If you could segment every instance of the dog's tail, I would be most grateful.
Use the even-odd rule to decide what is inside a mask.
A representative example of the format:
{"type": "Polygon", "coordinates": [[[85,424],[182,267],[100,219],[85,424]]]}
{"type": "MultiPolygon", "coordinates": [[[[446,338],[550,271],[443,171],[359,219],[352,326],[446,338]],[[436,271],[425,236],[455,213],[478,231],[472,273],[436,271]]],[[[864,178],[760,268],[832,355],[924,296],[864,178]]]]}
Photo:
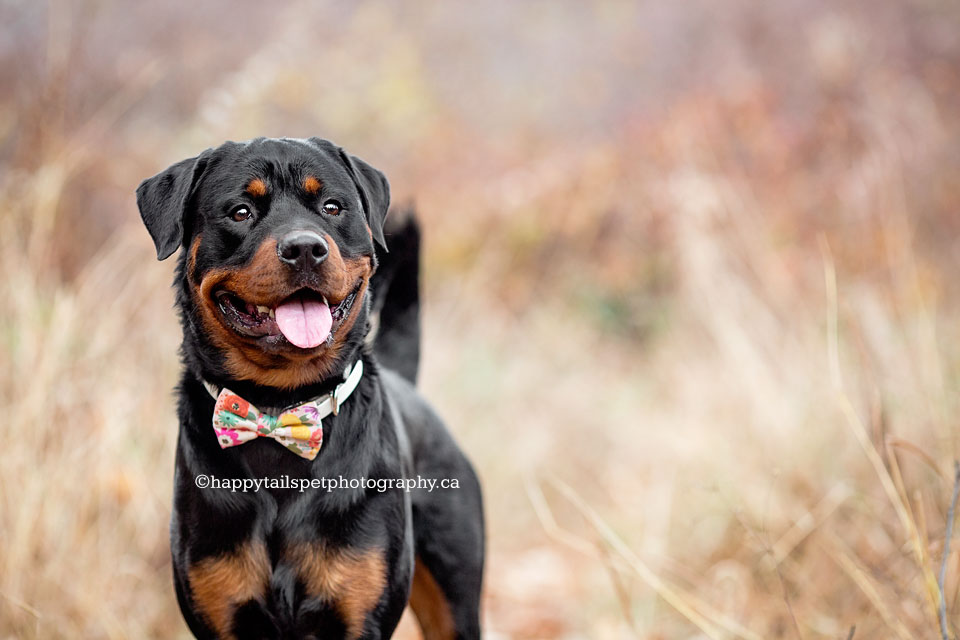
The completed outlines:
{"type": "Polygon", "coordinates": [[[401,210],[392,210],[387,218],[384,231],[388,252],[377,246],[378,267],[371,280],[371,319],[372,327],[368,339],[372,342],[374,353],[381,364],[394,370],[412,383],[416,382],[419,363],[420,345],[420,229],[412,207],[401,210]]]}

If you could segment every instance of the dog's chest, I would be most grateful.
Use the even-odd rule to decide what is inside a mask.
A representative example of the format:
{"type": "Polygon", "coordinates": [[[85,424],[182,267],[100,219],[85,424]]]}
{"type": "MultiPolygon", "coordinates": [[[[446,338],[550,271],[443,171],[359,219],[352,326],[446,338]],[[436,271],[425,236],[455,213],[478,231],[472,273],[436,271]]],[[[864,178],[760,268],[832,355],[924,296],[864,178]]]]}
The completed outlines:
{"type": "Polygon", "coordinates": [[[313,631],[323,628],[333,637],[355,638],[360,636],[368,617],[382,597],[387,584],[386,550],[376,546],[361,549],[320,539],[304,542],[287,542],[281,545],[272,544],[267,539],[251,538],[228,553],[206,558],[188,567],[188,580],[195,605],[202,618],[222,637],[232,637],[239,627],[259,626],[274,631],[313,631]]]}

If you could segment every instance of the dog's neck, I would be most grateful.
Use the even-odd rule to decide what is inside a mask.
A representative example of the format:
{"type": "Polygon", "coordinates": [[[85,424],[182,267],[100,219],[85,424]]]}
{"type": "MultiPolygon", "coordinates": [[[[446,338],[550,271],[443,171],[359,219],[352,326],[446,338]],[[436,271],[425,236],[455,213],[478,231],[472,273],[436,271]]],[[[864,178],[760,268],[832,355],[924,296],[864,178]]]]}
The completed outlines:
{"type": "Polygon", "coordinates": [[[226,388],[248,401],[262,410],[277,409],[299,405],[319,398],[332,392],[342,383],[357,361],[364,359],[364,378],[375,377],[377,368],[371,366],[369,350],[362,344],[347,350],[345,354],[340,356],[332,374],[313,382],[293,388],[283,388],[263,385],[249,380],[234,379],[213,374],[206,374],[194,367],[187,367],[193,377],[206,388],[209,394],[211,389],[221,390],[226,388]]]}
{"type": "MultiPolygon", "coordinates": [[[[309,403],[326,403],[320,405],[332,414],[337,415],[340,405],[355,389],[363,375],[363,358],[361,357],[356,360],[345,370],[341,379],[330,391],[317,394],[307,398],[299,399],[292,403],[269,406],[259,403],[253,403],[261,413],[278,416],[287,411],[309,403]]],[[[211,397],[216,400],[225,392],[233,395],[237,395],[232,389],[214,384],[207,380],[203,380],[204,385],[211,397]]]]}

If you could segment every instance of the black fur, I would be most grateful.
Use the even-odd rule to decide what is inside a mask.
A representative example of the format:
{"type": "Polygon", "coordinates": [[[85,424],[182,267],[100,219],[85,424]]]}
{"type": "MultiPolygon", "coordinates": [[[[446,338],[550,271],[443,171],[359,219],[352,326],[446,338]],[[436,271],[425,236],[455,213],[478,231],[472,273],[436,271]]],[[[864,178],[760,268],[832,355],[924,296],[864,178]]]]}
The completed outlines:
{"type": "Polygon", "coordinates": [[[176,251],[183,239],[186,214],[192,207],[190,202],[195,185],[205,169],[209,150],[199,156],[178,162],[156,176],[141,183],[137,190],[137,201],[142,219],[156,246],[158,260],[164,260],[176,251]]]}
{"type": "Polygon", "coordinates": [[[390,255],[379,253],[379,265],[372,288],[372,313],[377,318],[376,325],[374,350],[383,365],[399,373],[411,383],[415,385],[419,366],[420,325],[419,308],[420,233],[412,211],[395,213],[387,232],[389,244],[394,248],[390,255]]]}
{"type": "MultiPolygon", "coordinates": [[[[477,477],[437,416],[413,388],[419,360],[419,230],[411,213],[385,226],[390,187],[382,173],[325,140],[312,140],[266,139],[226,144],[179,163],[142,183],[137,191],[139,210],[162,260],[181,247],[197,249],[192,267],[188,250],[181,251],[174,285],[184,337],[182,345],[183,374],[178,388],[180,429],[177,449],[171,539],[176,592],[185,620],[197,638],[219,638],[208,615],[200,611],[189,571],[207,559],[223,558],[253,542],[264,545],[270,562],[267,588],[240,602],[230,604],[228,638],[346,638],[349,624],[338,602],[311,596],[287,550],[305,543],[322,542],[326,549],[360,553],[373,550],[383,555],[386,584],[363,621],[362,639],[390,638],[408,599],[415,554],[419,557],[443,592],[459,638],[479,638],[479,602],[484,550],[481,496],[477,477]],[[243,269],[263,245],[292,229],[309,228],[333,238],[345,259],[369,257],[377,269],[331,369],[332,374],[287,389],[236,376],[203,321],[195,292],[203,275],[217,269],[243,269]],[[221,450],[211,424],[215,402],[201,381],[228,388],[258,407],[276,407],[297,404],[332,390],[355,359],[363,358],[365,376],[337,415],[324,418],[324,443],[316,459],[308,462],[266,438],[221,450]],[[222,479],[287,478],[455,478],[461,488],[412,491],[262,489],[248,493],[197,487],[194,480],[202,474],[222,479]],[[271,189],[262,197],[246,196],[244,188],[252,178],[265,178],[271,189]],[[324,186],[314,197],[297,189],[306,174],[318,177],[324,186]],[[238,202],[255,209],[249,224],[232,219],[228,213],[238,202]],[[324,216],[322,203],[335,198],[344,205],[340,216],[324,216]],[[367,336],[372,314],[378,315],[379,333],[371,341],[367,336]]],[[[320,289],[314,274],[296,274],[320,289]]],[[[275,348],[281,357],[295,348],[287,344],[275,348]]]]}

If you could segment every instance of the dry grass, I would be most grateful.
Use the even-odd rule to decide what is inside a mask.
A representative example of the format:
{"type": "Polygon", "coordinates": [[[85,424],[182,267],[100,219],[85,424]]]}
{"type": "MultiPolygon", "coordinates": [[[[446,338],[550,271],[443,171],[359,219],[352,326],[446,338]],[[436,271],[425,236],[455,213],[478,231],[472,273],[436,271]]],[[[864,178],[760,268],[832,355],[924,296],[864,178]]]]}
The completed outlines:
{"type": "MultiPolygon", "coordinates": [[[[380,6],[285,4],[278,10],[209,2],[188,19],[182,7],[121,10],[118,3],[11,4],[0,112],[0,410],[4,418],[0,470],[0,637],[186,638],[173,595],[166,539],[176,430],[171,392],[178,369],[170,265],[157,263],[131,196],[137,180],[206,145],[261,134],[328,135],[387,170],[399,200],[415,196],[427,227],[424,388],[477,464],[486,490],[490,537],[486,617],[491,638],[849,638],[940,638],[938,579],[960,439],[959,253],[960,48],[954,41],[960,12],[944,3],[851,2],[840,8],[782,0],[765,8],[730,0],[627,8],[615,2],[585,6],[501,4],[491,11],[412,4],[406,13],[380,6]],[[268,27],[257,41],[238,37],[248,20],[268,27]],[[570,32],[597,47],[570,53],[570,32]]],[[[944,608],[953,638],[960,623],[960,545],[955,542],[945,563],[944,608]]]]}

